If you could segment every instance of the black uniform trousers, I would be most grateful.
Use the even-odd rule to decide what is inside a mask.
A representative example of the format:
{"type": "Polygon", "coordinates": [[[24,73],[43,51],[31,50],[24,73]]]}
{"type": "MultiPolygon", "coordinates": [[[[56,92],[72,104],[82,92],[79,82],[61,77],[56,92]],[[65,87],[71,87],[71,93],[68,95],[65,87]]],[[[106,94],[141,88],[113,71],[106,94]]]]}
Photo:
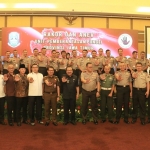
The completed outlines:
{"type": "Polygon", "coordinates": [[[106,105],[107,103],[108,115],[108,120],[112,120],[113,116],[113,97],[109,97],[108,95],[110,94],[111,90],[104,90],[102,88],[100,94],[101,92],[100,96],[101,94],[101,118],[102,120],[106,120],[106,105]]]}
{"type": "Polygon", "coordinates": [[[117,98],[116,113],[116,121],[119,121],[121,117],[122,109],[122,105],[124,105],[124,120],[127,121],[128,121],[129,104],[130,94],[130,87],[128,86],[125,87],[116,85],[117,95],[116,94],[117,98]]]}
{"type": "Polygon", "coordinates": [[[39,71],[38,69],[39,73],[43,74],[43,76],[46,76],[47,75],[47,71],[46,67],[39,67],[39,71]]]}
{"type": "Polygon", "coordinates": [[[11,123],[13,122],[13,119],[14,117],[14,121],[16,121],[16,100],[15,96],[6,96],[5,99],[6,97],[7,105],[7,114],[8,122],[11,123]],[[12,110],[13,112],[13,117],[12,116],[12,110]]]}
{"type": "Polygon", "coordinates": [[[5,97],[1,97],[3,98],[0,98],[0,122],[3,122],[4,120],[4,109],[5,101],[5,97]]]}
{"type": "Polygon", "coordinates": [[[42,96],[29,96],[28,99],[29,113],[30,122],[33,123],[34,123],[35,119],[34,117],[35,109],[34,108],[36,104],[36,119],[37,121],[41,121],[42,119],[42,96]]]}
{"type": "Polygon", "coordinates": [[[133,97],[132,95],[133,99],[133,112],[132,119],[136,121],[137,119],[138,110],[138,106],[139,106],[140,114],[140,118],[141,122],[145,121],[146,109],[146,105],[145,103],[146,99],[145,95],[146,91],[146,88],[142,88],[138,89],[133,87],[133,97]]]}
{"type": "Polygon", "coordinates": [[[148,121],[150,121],[150,94],[148,98],[147,97],[148,103],[148,121]]]}
{"type": "Polygon", "coordinates": [[[21,122],[21,108],[23,108],[22,114],[23,120],[23,121],[27,121],[27,109],[28,101],[28,97],[16,97],[16,118],[17,122],[21,122]]]}
{"type": "Polygon", "coordinates": [[[98,91],[95,90],[91,91],[87,91],[83,89],[82,90],[82,115],[83,119],[86,119],[86,117],[88,110],[88,105],[89,99],[90,99],[92,111],[92,115],[94,120],[97,120],[98,111],[97,104],[96,92],[98,91]]]}
{"type": "Polygon", "coordinates": [[[58,70],[54,70],[54,75],[58,77],[58,70]]]}
{"type": "Polygon", "coordinates": [[[63,99],[64,103],[64,122],[68,122],[69,120],[69,110],[70,108],[71,116],[71,121],[75,121],[75,112],[76,102],[76,98],[71,98],[67,99],[63,99]]]}

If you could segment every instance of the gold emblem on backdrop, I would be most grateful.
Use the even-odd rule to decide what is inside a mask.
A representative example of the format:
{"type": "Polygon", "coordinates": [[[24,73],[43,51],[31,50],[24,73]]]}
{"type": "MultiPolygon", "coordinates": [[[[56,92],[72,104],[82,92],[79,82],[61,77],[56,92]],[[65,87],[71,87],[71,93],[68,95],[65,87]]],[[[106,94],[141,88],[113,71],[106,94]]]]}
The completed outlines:
{"type": "Polygon", "coordinates": [[[72,16],[68,15],[70,16],[65,16],[64,19],[68,21],[67,25],[71,25],[76,24],[72,22],[74,21],[79,17],[75,16],[72,16]]]}

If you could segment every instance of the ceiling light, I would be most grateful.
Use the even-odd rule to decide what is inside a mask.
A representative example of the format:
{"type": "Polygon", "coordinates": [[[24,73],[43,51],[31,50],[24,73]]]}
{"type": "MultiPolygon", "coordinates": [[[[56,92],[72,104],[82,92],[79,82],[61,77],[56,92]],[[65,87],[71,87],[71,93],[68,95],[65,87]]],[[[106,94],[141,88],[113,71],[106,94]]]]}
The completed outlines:
{"type": "Polygon", "coordinates": [[[45,3],[18,3],[16,4],[15,4],[14,8],[55,8],[57,7],[53,4],[45,3]]]}
{"type": "Polygon", "coordinates": [[[6,6],[7,5],[0,3],[0,8],[6,8],[6,6]]]}
{"type": "Polygon", "coordinates": [[[150,12],[150,7],[139,7],[137,10],[137,12],[150,12]]]}

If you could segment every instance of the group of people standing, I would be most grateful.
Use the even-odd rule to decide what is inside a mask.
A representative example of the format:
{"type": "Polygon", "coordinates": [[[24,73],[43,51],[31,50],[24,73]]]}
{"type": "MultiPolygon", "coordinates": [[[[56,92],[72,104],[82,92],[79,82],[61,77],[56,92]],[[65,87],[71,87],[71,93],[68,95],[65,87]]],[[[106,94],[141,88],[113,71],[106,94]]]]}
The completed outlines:
{"type": "Polygon", "coordinates": [[[145,102],[147,97],[148,101],[148,119],[147,123],[150,123],[150,109],[149,84],[150,78],[147,73],[147,69],[149,65],[149,61],[145,57],[145,53],[141,51],[139,59],[137,56],[137,51],[133,51],[131,59],[123,56],[123,51],[120,47],[118,50],[118,56],[115,58],[111,56],[111,52],[108,48],[106,51],[106,56],[104,56],[103,50],[101,47],[98,51],[98,57],[97,55],[97,51],[93,50],[91,53],[91,57],[87,57],[88,51],[83,49],[82,53],[82,57],[78,58],[76,50],[72,50],[71,54],[64,51],[59,52],[52,49],[50,57],[46,56],[46,49],[42,48],[40,52],[35,48],[31,57],[28,57],[27,50],[23,50],[22,56],[18,57],[17,49],[13,51],[13,57],[10,57],[11,52],[7,51],[1,62],[0,89],[0,122],[2,125],[6,125],[4,118],[4,109],[5,99],[7,102],[7,113],[8,125],[13,126],[15,121],[19,127],[22,123],[29,124],[33,126],[35,125],[35,118],[39,124],[44,124],[48,126],[50,122],[50,106],[52,109],[52,117],[51,117],[53,125],[57,126],[57,103],[60,99],[61,93],[64,105],[64,125],[66,125],[70,122],[74,125],[76,125],[75,113],[76,101],[79,97],[79,94],[82,93],[82,123],[85,125],[87,121],[88,103],[90,99],[94,124],[98,125],[98,120],[97,97],[101,96],[101,123],[106,122],[106,106],[108,110],[108,122],[118,124],[120,120],[122,111],[122,107],[124,104],[124,122],[128,124],[130,123],[128,119],[130,97],[132,97],[133,108],[132,121],[133,124],[137,121],[138,109],[139,106],[141,124],[145,126],[146,120],[146,109],[145,102]],[[113,93],[116,93],[117,98],[116,105],[116,120],[113,119],[113,93]],[[45,121],[44,123],[42,119],[42,105],[44,99],[45,121]],[[71,118],[69,118],[69,109],[71,112],[71,118]],[[28,122],[28,114],[29,116],[30,122],[28,122]],[[35,106],[36,108],[36,117],[35,114],[35,106]]]}

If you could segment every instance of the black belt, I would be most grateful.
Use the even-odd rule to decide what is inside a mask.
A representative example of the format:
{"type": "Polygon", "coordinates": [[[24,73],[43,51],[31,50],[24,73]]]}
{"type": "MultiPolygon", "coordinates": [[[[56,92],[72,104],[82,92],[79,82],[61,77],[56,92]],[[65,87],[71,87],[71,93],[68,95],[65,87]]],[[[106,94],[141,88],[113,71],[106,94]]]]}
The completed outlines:
{"type": "Polygon", "coordinates": [[[55,92],[45,92],[43,93],[53,94],[57,92],[55,92]]]}
{"type": "Polygon", "coordinates": [[[39,68],[47,68],[45,67],[40,67],[39,65],[39,68]]]}
{"type": "Polygon", "coordinates": [[[139,90],[146,90],[146,88],[137,88],[133,87],[134,89],[139,90]]]}
{"type": "Polygon", "coordinates": [[[115,85],[118,87],[129,87],[129,85],[115,85]]]}

